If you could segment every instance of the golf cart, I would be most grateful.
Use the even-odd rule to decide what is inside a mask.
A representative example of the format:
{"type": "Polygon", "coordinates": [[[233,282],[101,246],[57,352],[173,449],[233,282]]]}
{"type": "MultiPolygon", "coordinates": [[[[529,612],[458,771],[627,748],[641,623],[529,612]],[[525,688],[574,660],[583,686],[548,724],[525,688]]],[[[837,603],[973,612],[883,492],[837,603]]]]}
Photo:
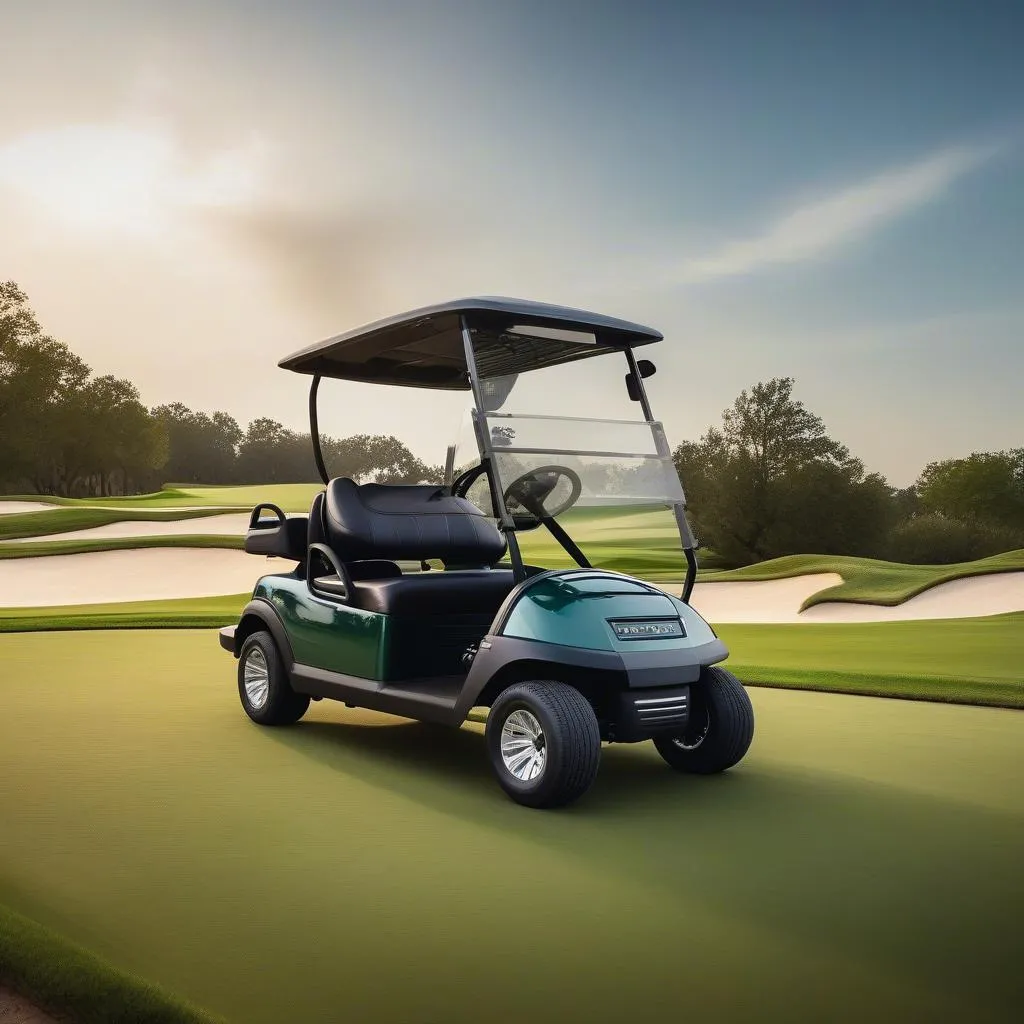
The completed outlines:
{"type": "Polygon", "coordinates": [[[281,360],[280,367],[312,377],[308,404],[314,456],[325,487],[313,499],[308,516],[288,516],[272,503],[254,507],[244,545],[247,552],[294,561],[294,571],[261,576],[237,625],[220,630],[220,644],[238,659],[238,691],[247,716],[263,726],[293,724],[320,698],[457,729],[475,708],[486,708],[486,751],[501,788],[516,802],[533,807],[563,806],[584,795],[596,777],[603,742],[632,743],[650,740],[671,768],[698,775],[724,771],[742,760],[753,738],[753,708],[739,680],[719,666],[728,650],[689,602],[697,572],[696,545],[685,516],[684,494],[661,423],[653,418],[643,382],[656,368],[633,350],[663,340],[660,332],[635,324],[574,309],[518,300],[481,297],[421,308],[324,341],[281,360]],[[323,378],[469,393],[469,447],[449,447],[443,484],[361,483],[328,474],[318,424],[318,389],[323,378]],[[633,540],[629,517],[660,508],[678,542],[685,579],[680,597],[625,573],[594,567],[559,520],[622,514],[618,534],[633,540]],[[544,528],[573,567],[547,568],[525,562],[518,536],[544,528]],[[597,402],[602,413],[618,399],[632,416],[623,418],[552,416],[570,400],[597,402]],[[538,393],[545,414],[515,408],[528,380],[546,381],[554,371],[564,375],[560,392],[545,384],[538,393]],[[606,394],[590,380],[597,357],[605,369],[618,365],[606,394]]]}

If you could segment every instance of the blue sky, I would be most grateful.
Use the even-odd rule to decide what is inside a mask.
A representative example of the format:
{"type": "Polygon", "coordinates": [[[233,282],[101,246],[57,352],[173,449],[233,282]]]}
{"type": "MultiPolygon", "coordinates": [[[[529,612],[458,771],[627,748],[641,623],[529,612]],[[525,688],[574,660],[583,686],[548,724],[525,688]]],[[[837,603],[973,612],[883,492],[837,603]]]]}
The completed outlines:
{"type": "MultiPolygon", "coordinates": [[[[25,286],[48,329],[71,343],[97,370],[132,377],[149,404],[170,400],[303,426],[304,383],[275,369],[279,356],[321,337],[412,306],[470,293],[508,294],[579,305],[649,323],[665,332],[652,394],[672,438],[698,437],[743,388],[772,376],[795,376],[798,396],[871,468],[904,485],[930,460],[1024,444],[1024,60],[1024,5],[1018,3],[849,3],[455,2],[128,4],[103,0],[89,7],[43,0],[14,10],[0,82],[0,209],[9,227],[0,238],[0,274],[25,286]]],[[[338,432],[395,431],[429,461],[440,461],[454,407],[427,395],[380,396],[354,387],[326,428],[338,432]]]]}

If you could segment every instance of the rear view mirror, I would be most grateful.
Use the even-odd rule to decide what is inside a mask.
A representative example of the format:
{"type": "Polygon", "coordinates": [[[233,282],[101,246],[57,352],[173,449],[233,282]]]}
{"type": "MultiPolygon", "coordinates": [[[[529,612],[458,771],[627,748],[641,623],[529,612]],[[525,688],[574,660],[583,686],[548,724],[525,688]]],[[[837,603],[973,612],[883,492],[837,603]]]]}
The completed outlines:
{"type": "MultiPolygon", "coordinates": [[[[630,371],[625,378],[629,398],[633,401],[641,401],[640,384],[634,373],[630,371]]],[[[656,371],[655,365],[649,360],[644,359],[637,362],[637,368],[641,378],[647,378],[653,375],[656,371]]]]}

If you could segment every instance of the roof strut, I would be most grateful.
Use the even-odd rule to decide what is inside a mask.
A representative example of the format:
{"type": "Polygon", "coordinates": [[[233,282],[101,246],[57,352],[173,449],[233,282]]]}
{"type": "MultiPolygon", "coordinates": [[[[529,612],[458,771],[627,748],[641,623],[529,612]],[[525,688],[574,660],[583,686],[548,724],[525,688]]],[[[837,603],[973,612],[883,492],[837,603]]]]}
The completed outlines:
{"type": "Polygon", "coordinates": [[[315,375],[311,384],[309,396],[309,411],[311,439],[316,466],[322,480],[325,484],[329,483],[329,476],[323,460],[317,416],[317,393],[321,379],[320,375],[315,375]]]}

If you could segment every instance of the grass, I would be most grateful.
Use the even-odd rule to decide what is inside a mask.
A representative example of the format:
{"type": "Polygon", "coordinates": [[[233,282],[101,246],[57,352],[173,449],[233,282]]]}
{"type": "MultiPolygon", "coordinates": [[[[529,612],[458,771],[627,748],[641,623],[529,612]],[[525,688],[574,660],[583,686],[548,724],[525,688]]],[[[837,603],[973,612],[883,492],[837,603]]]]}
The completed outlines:
{"type": "Polygon", "coordinates": [[[303,484],[267,484],[231,486],[195,486],[179,484],[167,484],[161,491],[148,494],[97,498],[69,498],[36,494],[0,495],[0,500],[11,501],[21,500],[50,503],[71,508],[85,508],[104,506],[120,509],[155,509],[186,506],[207,506],[225,510],[249,510],[260,502],[273,502],[287,512],[308,511],[314,495],[324,487],[321,483],[303,484]]]}
{"type": "Polygon", "coordinates": [[[878,623],[810,624],[730,624],[715,627],[732,654],[727,665],[746,683],[754,685],[1018,708],[1024,708],[1024,613],[953,620],[913,620],[878,623]]]}
{"type": "Polygon", "coordinates": [[[244,549],[244,536],[224,535],[165,535],[146,537],[122,537],[75,539],[48,541],[0,542],[0,560],[121,550],[171,547],[188,548],[209,548],[244,549]]]}
{"type": "Polygon", "coordinates": [[[1015,1020],[1024,992],[1018,961],[1024,831],[1024,714],[995,710],[753,688],[758,733],[746,761],[721,778],[682,777],[665,768],[650,744],[605,748],[598,782],[585,800],[565,812],[534,812],[508,802],[491,778],[479,725],[449,733],[323,701],[292,729],[260,729],[239,708],[232,660],[203,632],[0,636],[4,713],[0,718],[0,901],[117,966],[241,1024],[375,1020],[429,1024],[519,1020],[526,1006],[531,1021],[662,1021],[668,1008],[687,1005],[708,1024],[746,1020],[789,1022],[892,1020],[993,1024],[1015,1020]]]}
{"type": "MultiPolygon", "coordinates": [[[[752,685],[1018,708],[1024,707],[1024,613],[964,619],[830,624],[718,624],[715,628],[731,651],[729,666],[752,685]]],[[[216,597],[39,608],[0,608],[0,633],[214,628],[235,623],[250,594],[216,597]]]]}
{"type": "Polygon", "coordinates": [[[898,605],[934,586],[960,579],[996,573],[1024,571],[1024,548],[969,562],[940,565],[915,565],[846,556],[792,555],[737,569],[720,571],[704,574],[703,582],[736,581],[763,581],[816,573],[837,573],[843,577],[843,583],[817,592],[804,601],[802,610],[824,602],[840,601],[891,606],[898,605]]]}
{"type": "Polygon", "coordinates": [[[214,628],[234,623],[250,597],[248,593],[239,595],[103,604],[59,606],[32,608],[0,608],[0,633],[43,632],[74,630],[135,629],[177,629],[214,628]]]}
{"type": "Polygon", "coordinates": [[[58,509],[0,515],[0,540],[44,537],[51,534],[87,529],[119,522],[170,522],[203,517],[222,513],[220,509],[208,509],[192,511],[177,511],[150,509],[63,508],[58,509]]]}
{"type": "MultiPolygon", "coordinates": [[[[765,581],[812,573],[839,573],[844,582],[810,596],[802,607],[833,601],[897,605],[935,585],[967,577],[1010,571],[1024,571],[1023,549],[971,562],[942,565],[912,565],[850,556],[792,555],[736,569],[717,569],[717,555],[705,550],[699,551],[700,582],[765,581]]],[[[12,555],[2,544],[3,539],[32,538],[128,520],[176,520],[217,513],[229,508],[249,510],[260,501],[272,501],[287,512],[304,512],[322,485],[304,484],[198,487],[171,485],[156,494],[114,499],[51,499],[72,508],[0,516],[0,557],[27,557],[24,551],[12,555]],[[174,512],[166,506],[209,506],[197,512],[174,512]],[[108,503],[116,508],[89,507],[108,503]]],[[[577,508],[562,516],[563,525],[578,541],[594,565],[661,583],[680,582],[686,569],[674,518],[669,510],[577,508]]],[[[523,533],[520,538],[524,559],[553,568],[574,566],[572,559],[544,529],[523,533]]],[[[84,552],[183,544],[180,539],[97,538],[52,550],[36,548],[32,554],[84,552]]],[[[241,547],[239,538],[188,540],[190,546],[241,547]]],[[[8,496],[8,500],[37,500],[40,496],[8,496]]]]}
{"type": "Polygon", "coordinates": [[[83,947],[68,941],[4,906],[0,906],[0,982],[15,991],[29,994],[34,1003],[55,1015],[66,1014],[77,1024],[215,1024],[220,1020],[156,986],[118,970],[83,947]]]}
{"type": "MultiPolygon", "coordinates": [[[[559,519],[561,524],[577,542],[595,567],[626,573],[657,582],[681,580],[685,573],[686,565],[674,518],[671,511],[629,508],[611,510],[604,508],[583,508],[571,510],[559,519]]],[[[576,564],[546,529],[541,528],[521,534],[519,538],[524,560],[552,568],[573,568],[576,564]]]]}

